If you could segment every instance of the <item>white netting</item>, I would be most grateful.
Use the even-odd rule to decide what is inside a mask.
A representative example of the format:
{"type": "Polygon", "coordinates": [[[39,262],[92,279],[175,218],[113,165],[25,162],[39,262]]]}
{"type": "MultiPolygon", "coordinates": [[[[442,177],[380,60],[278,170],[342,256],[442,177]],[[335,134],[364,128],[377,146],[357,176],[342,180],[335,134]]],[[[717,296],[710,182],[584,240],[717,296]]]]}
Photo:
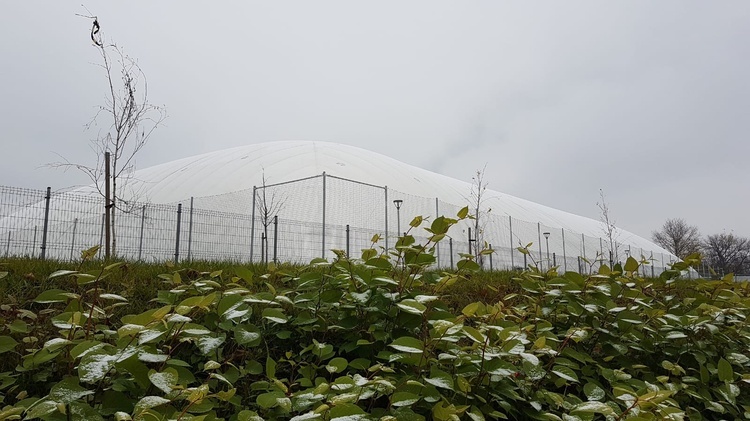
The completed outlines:
{"type": "MultiPolygon", "coordinates": [[[[118,207],[114,228],[119,258],[159,261],[175,259],[181,260],[278,261],[303,263],[317,257],[333,258],[332,248],[348,251],[351,256],[359,257],[362,249],[372,247],[371,240],[376,233],[382,238],[376,247],[393,247],[399,233],[410,232],[419,243],[426,243],[430,234],[422,228],[411,228],[409,224],[415,216],[423,216],[426,227],[438,216],[455,217],[464,204],[447,203],[437,198],[422,197],[392,189],[321,174],[317,176],[214,196],[189,198],[170,204],[134,203],[118,207]]],[[[511,269],[537,263],[545,268],[555,264],[565,270],[587,272],[598,269],[601,264],[624,263],[630,255],[639,260],[643,257],[651,263],[641,269],[644,275],[658,274],[674,260],[673,256],[629,246],[626,238],[613,237],[613,245],[607,238],[589,236],[566,229],[509,217],[496,209],[481,213],[478,225],[472,220],[462,221],[450,230],[449,237],[438,245],[437,254],[439,267],[450,267],[458,261],[460,253],[474,252],[486,242],[496,252],[480,261],[484,269],[511,269]],[[530,255],[524,255],[517,249],[530,243],[530,255]]],[[[45,199],[46,192],[0,186],[0,255],[40,257],[42,247],[45,208],[49,201],[46,258],[77,259],[81,250],[102,243],[104,234],[103,200],[97,193],[58,192],[45,199]]]]}

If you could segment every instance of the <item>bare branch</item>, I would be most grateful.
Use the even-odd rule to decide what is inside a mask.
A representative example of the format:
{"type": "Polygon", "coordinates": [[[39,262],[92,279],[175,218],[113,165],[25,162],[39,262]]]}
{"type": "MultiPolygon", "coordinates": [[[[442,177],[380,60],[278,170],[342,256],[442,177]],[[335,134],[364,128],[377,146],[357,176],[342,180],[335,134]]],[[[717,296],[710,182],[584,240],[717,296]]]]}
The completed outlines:
{"type": "Polygon", "coordinates": [[[87,174],[100,194],[104,197],[105,184],[111,183],[112,254],[115,254],[115,210],[129,212],[141,193],[128,186],[133,177],[135,157],[147,143],[155,129],[166,119],[166,109],[148,102],[148,90],[145,75],[136,60],[127,55],[116,43],[106,42],[99,18],[88,11],[88,15],[77,15],[92,20],[90,37],[101,58],[101,63],[95,64],[102,69],[107,85],[105,98],[93,117],[84,127],[89,130],[99,125],[100,121],[107,121],[106,129],[100,129],[90,145],[97,158],[96,166],[74,163],[64,158],[61,162],[50,164],[51,167],[67,169],[74,168],[87,174]],[[106,153],[110,153],[110,180],[105,180],[105,171],[103,157],[106,153]]]}
{"type": "Polygon", "coordinates": [[[616,225],[616,222],[612,215],[606,200],[605,195],[602,189],[600,189],[600,202],[595,203],[600,211],[600,221],[602,224],[603,233],[609,244],[609,250],[611,254],[610,259],[610,263],[614,263],[618,258],[619,253],[618,250],[618,245],[617,241],[620,235],[620,232],[616,225]]]}

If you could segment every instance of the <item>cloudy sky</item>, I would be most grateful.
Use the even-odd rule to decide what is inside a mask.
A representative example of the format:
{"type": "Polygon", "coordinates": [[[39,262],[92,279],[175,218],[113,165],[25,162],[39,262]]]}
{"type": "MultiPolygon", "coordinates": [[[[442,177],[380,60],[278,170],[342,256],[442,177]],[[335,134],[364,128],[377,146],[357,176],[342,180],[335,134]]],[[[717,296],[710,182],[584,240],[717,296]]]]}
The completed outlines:
{"type": "MultiPolygon", "coordinates": [[[[369,149],[436,172],[467,181],[485,164],[490,188],[581,215],[598,218],[599,189],[603,189],[614,218],[621,227],[647,237],[668,218],[683,218],[706,234],[727,231],[750,237],[750,176],[747,169],[750,155],[750,1],[567,1],[563,2],[431,1],[150,2],[87,2],[86,7],[98,17],[104,35],[138,60],[148,79],[150,102],[167,107],[169,117],[137,159],[138,168],[228,147],[278,140],[314,140],[338,142],[369,149]]],[[[0,185],[57,189],[89,183],[84,174],[45,167],[61,155],[75,162],[94,163],[88,141],[97,133],[83,129],[103,102],[107,83],[96,64],[100,58],[88,37],[91,24],[80,1],[31,2],[15,1],[0,5],[0,151],[0,185]]]]}

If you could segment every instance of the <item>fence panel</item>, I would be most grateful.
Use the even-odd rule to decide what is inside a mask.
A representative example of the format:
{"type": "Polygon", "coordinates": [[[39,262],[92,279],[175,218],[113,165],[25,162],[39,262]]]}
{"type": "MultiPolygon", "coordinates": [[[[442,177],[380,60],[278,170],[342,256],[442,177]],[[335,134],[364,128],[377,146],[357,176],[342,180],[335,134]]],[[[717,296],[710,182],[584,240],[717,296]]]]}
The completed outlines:
{"type": "MultiPolygon", "coordinates": [[[[275,257],[278,261],[304,263],[321,256],[333,258],[332,249],[348,250],[352,257],[360,257],[362,249],[373,247],[372,236],[379,235],[381,239],[374,248],[393,247],[399,233],[409,232],[420,244],[426,244],[430,235],[423,227],[413,228],[408,225],[417,214],[426,219],[425,227],[438,216],[455,217],[463,206],[352,180],[322,174],[317,176],[219,195],[190,198],[171,204],[137,203],[119,204],[114,219],[117,258],[158,262],[175,259],[176,251],[180,260],[270,261],[275,257]],[[180,241],[177,245],[177,207],[181,206],[180,241]]],[[[449,231],[448,238],[437,246],[437,267],[455,267],[462,253],[474,252],[486,242],[495,250],[491,265],[492,269],[517,269],[529,264],[547,268],[555,264],[564,270],[588,272],[598,270],[602,264],[624,263],[629,256],[650,262],[640,269],[643,275],[659,274],[674,261],[674,256],[627,245],[627,239],[611,243],[606,239],[491,212],[481,213],[479,222],[469,219],[460,222],[449,231]],[[516,249],[530,244],[527,257],[516,249]]],[[[99,194],[71,191],[50,193],[45,257],[64,260],[79,259],[81,250],[102,244],[104,236],[103,200],[99,194]]],[[[46,201],[45,191],[0,186],[0,256],[41,257],[46,201]]],[[[490,269],[490,259],[486,256],[479,261],[485,269],[490,269]]]]}

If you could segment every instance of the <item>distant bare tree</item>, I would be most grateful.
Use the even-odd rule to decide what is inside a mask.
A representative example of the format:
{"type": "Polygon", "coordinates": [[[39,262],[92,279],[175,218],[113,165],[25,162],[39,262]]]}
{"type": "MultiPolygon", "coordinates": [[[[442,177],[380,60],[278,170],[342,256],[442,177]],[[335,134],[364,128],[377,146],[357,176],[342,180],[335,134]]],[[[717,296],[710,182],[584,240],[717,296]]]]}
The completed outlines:
{"type": "Polygon", "coordinates": [[[101,57],[102,63],[97,65],[103,69],[107,87],[104,102],[86,128],[91,129],[104,121],[105,130],[100,130],[90,144],[97,157],[95,165],[73,163],[63,157],[64,162],[52,163],[52,167],[76,168],[88,176],[105,199],[105,208],[110,211],[111,254],[116,256],[115,210],[130,212],[133,200],[138,196],[136,191],[126,197],[122,193],[133,173],[136,155],[146,144],[153,132],[166,119],[166,109],[162,106],[157,106],[148,102],[148,88],[145,75],[136,60],[126,54],[118,45],[105,41],[97,16],[78,15],[92,20],[90,35],[91,40],[101,57]],[[108,152],[110,158],[109,179],[106,179],[105,156],[108,152]],[[107,198],[106,193],[108,183],[111,188],[111,196],[107,198]]]}
{"type": "Polygon", "coordinates": [[[262,260],[267,262],[268,254],[268,227],[273,223],[274,219],[283,208],[287,199],[279,195],[276,189],[268,186],[264,170],[262,176],[262,185],[256,201],[256,208],[260,216],[263,227],[262,260]],[[271,190],[269,193],[269,187],[271,190]]]}
{"type": "Polygon", "coordinates": [[[731,233],[720,233],[722,234],[709,235],[703,243],[704,252],[707,260],[714,271],[721,274],[734,273],[738,274],[750,272],[750,240],[746,238],[736,236],[731,233]]]}
{"type": "Polygon", "coordinates": [[[474,212],[474,221],[473,225],[475,246],[473,250],[477,263],[483,264],[484,257],[481,253],[485,246],[486,241],[484,235],[485,229],[487,222],[487,216],[492,208],[484,209],[485,195],[488,183],[485,179],[486,163],[482,169],[478,169],[472,179],[472,183],[469,196],[469,200],[474,212]]]}
{"type": "Polygon", "coordinates": [[[618,246],[617,241],[620,235],[619,230],[616,225],[616,222],[612,215],[606,200],[602,189],[600,189],[600,201],[596,203],[600,211],[600,221],[603,225],[602,228],[605,238],[609,245],[610,254],[610,264],[613,264],[617,260],[618,254],[618,246]]]}
{"type": "Polygon", "coordinates": [[[689,255],[701,251],[701,237],[698,228],[687,224],[685,220],[678,218],[673,219],[668,219],[663,225],[660,230],[652,232],[652,240],[681,259],[689,255]]]}

